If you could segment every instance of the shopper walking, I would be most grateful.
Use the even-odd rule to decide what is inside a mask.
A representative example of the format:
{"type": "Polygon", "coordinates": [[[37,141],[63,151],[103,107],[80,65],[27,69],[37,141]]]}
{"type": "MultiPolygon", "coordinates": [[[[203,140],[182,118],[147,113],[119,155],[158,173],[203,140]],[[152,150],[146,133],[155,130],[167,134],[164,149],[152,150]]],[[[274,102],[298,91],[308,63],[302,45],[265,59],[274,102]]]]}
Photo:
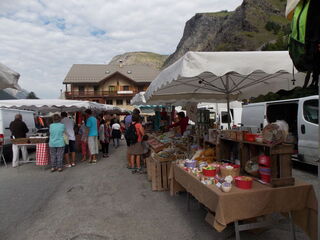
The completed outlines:
{"type": "Polygon", "coordinates": [[[109,157],[108,154],[109,150],[110,132],[110,128],[107,123],[103,120],[100,122],[99,131],[99,139],[102,149],[103,157],[105,158],[109,157]]]}
{"type": "Polygon", "coordinates": [[[53,122],[54,123],[50,124],[49,130],[50,134],[49,144],[50,150],[51,168],[51,172],[58,170],[60,173],[63,169],[63,157],[65,149],[64,133],[66,129],[64,124],[60,123],[61,117],[57,114],[56,113],[53,117],[53,122]]]}
{"type": "MultiPolygon", "coordinates": [[[[22,115],[21,114],[17,114],[15,117],[15,120],[11,122],[9,126],[11,133],[12,138],[16,139],[21,138],[26,138],[26,133],[30,131],[29,130],[25,123],[22,119],[22,115]]],[[[26,146],[19,146],[15,144],[12,144],[13,159],[12,160],[12,166],[15,167],[19,166],[19,148],[21,149],[23,161],[27,161],[28,159],[28,155],[26,146]]]]}
{"type": "Polygon", "coordinates": [[[129,144],[128,151],[129,155],[130,153],[130,160],[131,168],[133,169],[132,173],[142,173],[140,164],[141,156],[144,152],[144,149],[142,143],[141,144],[144,134],[144,130],[140,122],[140,116],[138,115],[133,115],[132,118],[132,123],[128,129],[127,134],[127,139],[129,144]]]}
{"type": "Polygon", "coordinates": [[[73,120],[70,118],[69,118],[67,113],[66,112],[62,112],[61,115],[61,123],[65,125],[65,133],[67,137],[65,148],[65,159],[67,164],[66,167],[74,167],[75,165],[75,156],[76,158],[75,149],[75,138],[74,125],[75,125],[73,120]],[[71,158],[70,160],[69,153],[71,154],[71,158]]]}
{"type": "Polygon", "coordinates": [[[112,131],[113,145],[116,149],[117,148],[119,147],[121,136],[121,131],[120,129],[121,127],[119,123],[119,120],[116,119],[114,122],[114,123],[111,128],[112,128],[112,131]]]}
{"type": "MultiPolygon", "coordinates": [[[[125,134],[124,134],[126,137],[126,132],[130,126],[132,122],[132,116],[134,115],[138,115],[140,119],[140,110],[136,108],[132,111],[132,114],[128,115],[124,118],[125,128],[125,134]]],[[[128,151],[128,149],[127,150],[127,155],[128,167],[130,170],[131,166],[131,157],[128,151]]],[[[127,146],[128,147],[129,147],[129,144],[127,139],[125,138],[127,146]]]]}
{"type": "Polygon", "coordinates": [[[81,137],[81,149],[82,157],[81,161],[86,161],[87,158],[87,154],[88,155],[90,159],[90,153],[88,147],[88,137],[89,129],[90,128],[86,127],[86,121],[83,121],[81,127],[80,125],[79,133],[81,137]]]}
{"type": "Polygon", "coordinates": [[[90,163],[96,163],[97,161],[97,156],[99,152],[98,143],[98,134],[97,119],[92,115],[92,111],[89,109],[88,108],[85,112],[87,116],[87,121],[86,125],[89,129],[88,138],[88,143],[89,149],[91,156],[89,162],[90,163]]]}

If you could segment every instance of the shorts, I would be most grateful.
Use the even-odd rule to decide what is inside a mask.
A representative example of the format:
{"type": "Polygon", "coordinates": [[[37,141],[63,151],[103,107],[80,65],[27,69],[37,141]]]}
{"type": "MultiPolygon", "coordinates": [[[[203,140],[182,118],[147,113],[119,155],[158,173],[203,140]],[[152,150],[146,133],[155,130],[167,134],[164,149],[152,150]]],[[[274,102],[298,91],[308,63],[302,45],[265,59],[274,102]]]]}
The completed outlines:
{"type": "Polygon", "coordinates": [[[98,141],[98,137],[96,136],[89,136],[88,139],[88,144],[89,150],[91,155],[94,155],[99,153],[98,141]]]}
{"type": "Polygon", "coordinates": [[[64,154],[71,152],[69,153],[75,152],[75,141],[73,140],[69,140],[69,144],[67,145],[65,145],[64,153],[66,153],[64,154]]]}
{"type": "Polygon", "coordinates": [[[134,144],[129,146],[128,149],[128,154],[131,155],[142,155],[144,153],[144,149],[141,143],[142,142],[138,142],[134,144]]]}

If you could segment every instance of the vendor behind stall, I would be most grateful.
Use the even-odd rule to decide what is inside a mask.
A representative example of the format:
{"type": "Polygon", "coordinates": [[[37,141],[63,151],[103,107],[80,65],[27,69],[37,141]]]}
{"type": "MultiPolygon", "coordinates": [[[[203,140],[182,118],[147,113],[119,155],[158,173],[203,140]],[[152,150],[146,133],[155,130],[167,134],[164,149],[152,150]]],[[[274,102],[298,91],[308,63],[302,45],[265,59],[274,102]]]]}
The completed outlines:
{"type": "MultiPolygon", "coordinates": [[[[24,121],[22,121],[22,116],[21,114],[17,114],[15,117],[15,120],[11,122],[9,127],[12,134],[12,138],[16,139],[19,138],[26,138],[26,134],[29,130],[26,125],[24,121]]],[[[19,146],[15,144],[12,144],[12,150],[13,154],[12,165],[13,167],[17,167],[19,164],[19,146]]],[[[26,146],[20,146],[22,153],[23,161],[27,161],[28,155],[26,146]]]]}
{"type": "Polygon", "coordinates": [[[178,120],[179,120],[178,122],[173,124],[168,127],[171,128],[179,126],[180,127],[181,135],[183,135],[183,134],[186,130],[188,125],[189,119],[190,118],[186,117],[184,112],[179,112],[178,115],[178,120]]]}

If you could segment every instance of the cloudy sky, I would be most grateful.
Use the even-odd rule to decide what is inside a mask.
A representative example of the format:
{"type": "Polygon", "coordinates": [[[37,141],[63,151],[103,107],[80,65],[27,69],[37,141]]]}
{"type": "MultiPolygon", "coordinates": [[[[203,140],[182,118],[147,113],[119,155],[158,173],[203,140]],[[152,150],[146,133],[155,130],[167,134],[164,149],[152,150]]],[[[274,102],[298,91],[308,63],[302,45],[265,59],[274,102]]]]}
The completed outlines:
{"type": "Polygon", "coordinates": [[[71,66],[76,63],[86,63],[99,64],[108,63],[113,56],[131,51],[149,51],[167,55],[174,51],[182,35],[185,23],[189,19],[197,12],[211,12],[223,10],[234,10],[243,0],[110,0],[0,0],[0,62],[8,66],[21,74],[20,85],[29,91],[33,91],[41,98],[59,98],[63,80],[71,66]]]}

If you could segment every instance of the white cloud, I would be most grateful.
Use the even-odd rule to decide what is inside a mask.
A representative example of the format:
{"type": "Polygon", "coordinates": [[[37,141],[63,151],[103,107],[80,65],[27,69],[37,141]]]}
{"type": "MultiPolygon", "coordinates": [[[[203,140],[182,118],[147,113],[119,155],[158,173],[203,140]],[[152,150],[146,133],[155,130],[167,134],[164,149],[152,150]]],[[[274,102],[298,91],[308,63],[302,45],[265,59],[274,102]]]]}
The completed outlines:
{"type": "Polygon", "coordinates": [[[0,61],[21,74],[20,85],[30,91],[34,91],[40,98],[55,98],[59,96],[63,80],[73,63],[107,63],[113,56],[129,51],[151,51],[163,54],[169,54],[174,51],[182,35],[185,22],[198,12],[212,12],[222,10],[234,10],[243,0],[155,0],[151,1],[145,0],[58,0],[1,0],[0,5],[0,61]]]}

